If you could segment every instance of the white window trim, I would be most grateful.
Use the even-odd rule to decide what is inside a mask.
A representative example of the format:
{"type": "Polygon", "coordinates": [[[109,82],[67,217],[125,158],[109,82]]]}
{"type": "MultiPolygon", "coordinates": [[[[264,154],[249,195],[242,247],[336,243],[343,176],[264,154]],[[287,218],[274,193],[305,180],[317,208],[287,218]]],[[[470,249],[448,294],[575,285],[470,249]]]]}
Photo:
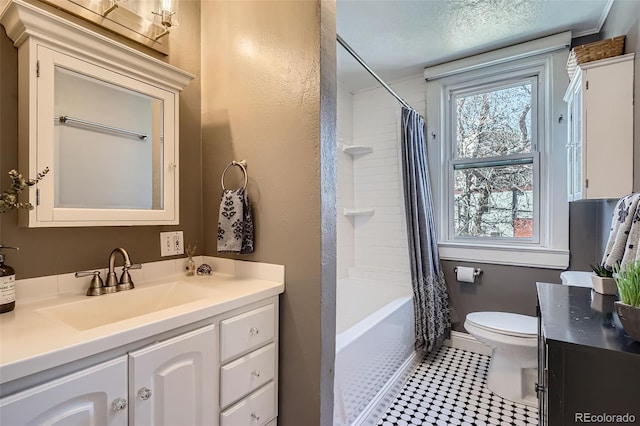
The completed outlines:
{"type": "Polygon", "coordinates": [[[429,161],[439,235],[439,251],[441,259],[558,269],[566,269],[569,263],[568,204],[566,197],[566,120],[558,121],[558,117],[565,113],[566,105],[562,98],[568,84],[568,77],[565,69],[570,35],[566,35],[567,44],[558,43],[558,36],[553,36],[554,47],[541,54],[539,49],[527,56],[525,51],[531,42],[505,49],[488,53],[487,66],[481,66],[481,56],[471,58],[475,66],[469,68],[468,63],[469,59],[447,64],[448,71],[442,78],[434,78],[433,70],[424,70],[427,78],[426,110],[429,161]],[[540,106],[538,144],[540,168],[539,178],[540,198],[538,204],[540,209],[539,242],[494,241],[488,242],[453,239],[450,235],[449,216],[449,172],[452,155],[448,137],[451,127],[446,119],[450,90],[473,82],[478,84],[504,78],[524,76],[538,74],[538,86],[540,106]],[[455,72],[458,62],[460,72],[455,72]]]}
{"type": "MultiPolygon", "coordinates": [[[[444,143],[446,156],[442,166],[448,169],[448,182],[444,183],[448,189],[454,185],[454,165],[461,162],[499,160],[504,157],[469,159],[456,159],[454,146],[452,142],[456,134],[455,94],[476,93],[491,88],[505,87],[507,83],[521,82],[528,79],[532,84],[536,83],[539,86],[540,75],[543,70],[538,69],[530,70],[526,69],[518,72],[511,72],[487,78],[481,78],[445,87],[447,93],[446,124],[444,143]]],[[[534,190],[533,198],[534,206],[534,238],[513,240],[512,238],[470,237],[455,236],[454,225],[453,221],[447,221],[446,235],[442,235],[446,241],[484,245],[499,244],[503,241],[508,245],[533,244],[537,245],[541,242],[540,233],[540,177],[539,179],[541,165],[539,159],[539,138],[544,126],[542,112],[538,107],[538,100],[543,98],[538,95],[539,87],[532,86],[533,95],[532,100],[532,111],[538,112],[536,116],[532,115],[531,126],[532,145],[530,153],[510,154],[510,158],[531,158],[534,168],[533,182],[534,190]]],[[[442,206],[444,219],[453,217],[454,201],[453,191],[447,190],[446,206],[442,206]]]]}

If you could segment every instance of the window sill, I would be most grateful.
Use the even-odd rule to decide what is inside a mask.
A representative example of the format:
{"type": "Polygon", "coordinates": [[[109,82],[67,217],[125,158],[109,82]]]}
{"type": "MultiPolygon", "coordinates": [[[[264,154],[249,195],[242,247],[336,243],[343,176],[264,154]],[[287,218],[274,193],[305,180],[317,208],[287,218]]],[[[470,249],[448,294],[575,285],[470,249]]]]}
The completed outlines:
{"type": "Polygon", "coordinates": [[[438,244],[440,258],[443,260],[453,260],[469,262],[475,262],[504,265],[533,267],[551,269],[566,269],[569,264],[569,250],[554,249],[535,247],[488,245],[480,245],[457,243],[442,242],[438,244]]]}

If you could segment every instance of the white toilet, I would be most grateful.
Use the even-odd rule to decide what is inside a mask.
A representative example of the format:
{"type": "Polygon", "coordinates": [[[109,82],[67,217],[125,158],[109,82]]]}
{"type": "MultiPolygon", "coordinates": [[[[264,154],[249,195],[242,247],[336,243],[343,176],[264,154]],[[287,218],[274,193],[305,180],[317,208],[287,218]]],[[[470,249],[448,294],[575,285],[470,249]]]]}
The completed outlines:
{"type": "Polygon", "coordinates": [[[537,378],[537,338],[538,326],[536,317],[512,313],[500,312],[474,312],[467,315],[464,327],[472,336],[492,349],[492,354],[487,379],[487,388],[495,394],[508,400],[534,407],[538,405],[535,389],[535,385],[537,378]]]}

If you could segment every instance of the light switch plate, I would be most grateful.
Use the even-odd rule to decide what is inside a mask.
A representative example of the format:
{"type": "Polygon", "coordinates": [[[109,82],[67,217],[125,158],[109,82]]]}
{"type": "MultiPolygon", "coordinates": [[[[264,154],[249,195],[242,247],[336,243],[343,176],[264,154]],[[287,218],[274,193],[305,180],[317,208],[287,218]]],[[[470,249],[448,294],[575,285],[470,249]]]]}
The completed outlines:
{"type": "Polygon", "coordinates": [[[176,231],[172,232],[161,232],[160,234],[161,256],[172,256],[184,254],[184,242],[183,231],[176,231]]]}

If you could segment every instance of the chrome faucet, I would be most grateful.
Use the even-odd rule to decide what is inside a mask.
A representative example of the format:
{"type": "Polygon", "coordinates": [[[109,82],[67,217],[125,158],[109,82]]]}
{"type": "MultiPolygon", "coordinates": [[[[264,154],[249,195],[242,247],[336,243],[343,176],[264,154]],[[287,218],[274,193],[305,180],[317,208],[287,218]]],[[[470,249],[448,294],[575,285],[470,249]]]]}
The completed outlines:
{"type": "Polygon", "coordinates": [[[77,278],[89,276],[93,276],[90,284],[86,294],[88,296],[97,296],[101,295],[105,293],[104,284],[100,275],[100,270],[88,270],[86,271],[80,271],[75,273],[75,277],[77,278]]]}
{"type": "Polygon", "coordinates": [[[131,269],[142,269],[142,264],[132,264],[128,252],[123,248],[116,248],[111,253],[109,259],[109,270],[106,278],[106,282],[102,281],[99,270],[94,270],[80,271],[75,273],[76,278],[89,276],[93,276],[87,292],[87,296],[94,296],[132,289],[135,287],[128,271],[131,269]],[[122,255],[124,262],[122,273],[119,282],[116,277],[115,266],[115,258],[118,253],[122,255]]]}
{"type": "Polygon", "coordinates": [[[110,293],[132,289],[135,287],[128,271],[131,269],[142,269],[142,264],[132,264],[128,252],[123,248],[119,247],[112,251],[109,257],[109,267],[104,288],[104,293],[110,293]],[[115,270],[115,259],[118,252],[122,255],[124,262],[122,273],[118,282],[115,270]]]}

